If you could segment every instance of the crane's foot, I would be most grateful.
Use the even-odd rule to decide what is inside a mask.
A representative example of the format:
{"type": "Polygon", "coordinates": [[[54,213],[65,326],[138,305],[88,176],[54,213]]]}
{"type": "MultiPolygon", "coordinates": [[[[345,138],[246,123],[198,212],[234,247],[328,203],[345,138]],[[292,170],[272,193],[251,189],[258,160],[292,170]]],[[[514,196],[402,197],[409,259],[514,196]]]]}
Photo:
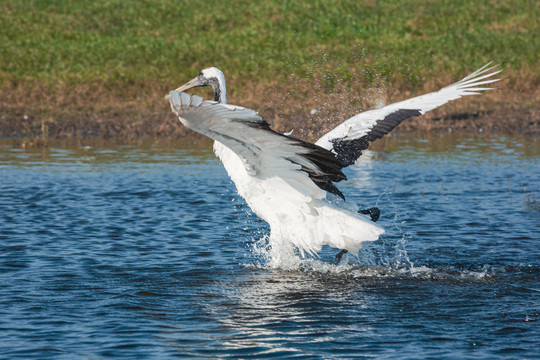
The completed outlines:
{"type": "Polygon", "coordinates": [[[336,264],[340,264],[339,263],[341,260],[344,254],[345,254],[349,251],[347,250],[341,250],[336,256],[335,258],[336,264]]]}
{"type": "MultiPolygon", "coordinates": [[[[372,221],[375,222],[380,218],[380,212],[379,208],[375,207],[374,207],[367,209],[363,210],[359,210],[358,213],[367,215],[369,214],[372,221]]],[[[335,258],[336,264],[340,264],[339,263],[344,255],[349,251],[347,250],[341,250],[336,256],[335,258]]]]}
{"type": "Polygon", "coordinates": [[[369,214],[371,218],[372,221],[375,222],[379,219],[380,215],[380,211],[379,208],[375,207],[374,207],[367,209],[363,210],[359,210],[358,213],[363,214],[369,214]]]}

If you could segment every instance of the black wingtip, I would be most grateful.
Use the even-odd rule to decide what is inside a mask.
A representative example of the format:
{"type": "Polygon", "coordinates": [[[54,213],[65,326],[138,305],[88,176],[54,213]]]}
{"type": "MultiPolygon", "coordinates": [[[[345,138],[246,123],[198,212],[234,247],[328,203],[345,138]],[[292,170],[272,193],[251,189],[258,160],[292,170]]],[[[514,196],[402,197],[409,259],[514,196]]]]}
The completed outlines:
{"type": "Polygon", "coordinates": [[[382,137],[392,130],[404,120],[411,117],[422,115],[421,109],[398,109],[376,122],[366,135],[356,139],[344,140],[343,138],[331,140],[333,147],[333,151],[337,154],[337,158],[346,166],[354,164],[361,154],[363,150],[367,149],[370,143],[382,137]]]}

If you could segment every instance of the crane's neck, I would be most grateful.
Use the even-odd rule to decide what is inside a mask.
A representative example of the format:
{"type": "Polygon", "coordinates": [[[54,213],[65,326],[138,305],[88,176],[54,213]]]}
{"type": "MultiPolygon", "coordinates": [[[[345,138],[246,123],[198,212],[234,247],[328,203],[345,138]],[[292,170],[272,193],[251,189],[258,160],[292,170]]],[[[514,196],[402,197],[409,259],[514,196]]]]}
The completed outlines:
{"type": "Polygon", "coordinates": [[[213,88],[214,92],[214,101],[225,104],[227,103],[226,86],[225,82],[225,78],[223,74],[217,74],[219,75],[210,79],[210,86],[213,88]]]}

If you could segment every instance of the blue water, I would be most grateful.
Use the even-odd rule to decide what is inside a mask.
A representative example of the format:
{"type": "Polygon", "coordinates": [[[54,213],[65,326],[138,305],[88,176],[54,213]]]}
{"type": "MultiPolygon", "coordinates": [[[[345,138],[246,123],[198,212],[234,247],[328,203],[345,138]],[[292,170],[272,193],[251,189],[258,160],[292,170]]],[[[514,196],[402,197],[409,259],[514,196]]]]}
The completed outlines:
{"type": "Polygon", "coordinates": [[[338,266],[333,265],[336,249],[324,249],[319,259],[306,259],[298,269],[285,271],[266,267],[265,242],[268,226],[250,213],[206,143],[195,147],[155,145],[85,145],[27,150],[6,142],[0,148],[0,358],[10,359],[275,358],[321,359],[379,358],[485,359],[538,358],[540,353],[540,145],[535,138],[443,136],[424,139],[417,137],[392,137],[374,147],[361,163],[346,170],[349,179],[338,186],[358,207],[378,206],[383,214],[379,222],[387,231],[383,238],[365,247],[357,258],[349,256],[338,266]]]}

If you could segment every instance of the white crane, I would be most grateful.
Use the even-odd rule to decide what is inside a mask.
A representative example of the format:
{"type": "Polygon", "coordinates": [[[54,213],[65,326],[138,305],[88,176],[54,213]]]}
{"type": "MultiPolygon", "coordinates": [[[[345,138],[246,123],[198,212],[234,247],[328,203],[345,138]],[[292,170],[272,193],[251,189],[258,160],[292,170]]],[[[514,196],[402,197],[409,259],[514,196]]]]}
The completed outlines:
{"type": "MultiPolygon", "coordinates": [[[[365,241],[376,241],[384,230],[345,203],[345,199],[334,183],[346,179],[341,169],[354,163],[371,142],[388,133],[405,119],[423,114],[450,101],[485,90],[492,90],[484,85],[501,80],[491,78],[500,72],[488,64],[459,81],[438,91],[358,114],[347,120],[323,136],[314,144],[274,131],[254,110],[227,104],[225,80],[223,73],[215,67],[206,68],[194,79],[172,91],[168,96],[172,110],[185,126],[215,140],[214,149],[237,188],[239,193],[255,213],[269,224],[271,230],[269,241],[272,248],[273,263],[279,265],[281,261],[280,257],[290,256],[297,248],[301,255],[318,253],[324,244],[343,250],[335,257],[338,261],[346,251],[357,252],[365,241]],[[214,91],[214,101],[205,101],[197,95],[190,96],[182,91],[198,86],[211,86],[214,91]]],[[[371,211],[372,221],[378,218],[378,209],[369,209],[363,213],[371,211]]]]}

